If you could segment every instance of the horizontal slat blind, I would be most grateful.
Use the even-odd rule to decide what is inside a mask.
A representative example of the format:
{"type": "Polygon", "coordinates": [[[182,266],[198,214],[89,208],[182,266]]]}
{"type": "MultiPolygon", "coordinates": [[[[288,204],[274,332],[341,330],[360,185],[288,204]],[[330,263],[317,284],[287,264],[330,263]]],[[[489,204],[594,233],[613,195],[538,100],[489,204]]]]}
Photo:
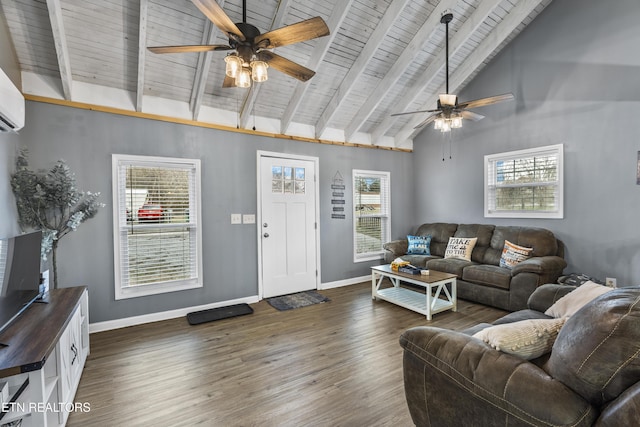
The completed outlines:
{"type": "Polygon", "coordinates": [[[486,195],[487,213],[492,214],[503,212],[521,213],[525,214],[533,212],[542,213],[556,213],[561,210],[562,182],[560,174],[562,157],[561,146],[554,146],[549,148],[545,147],[539,150],[526,150],[522,152],[506,153],[499,155],[488,156],[486,167],[487,175],[486,195]]]}
{"type": "Polygon", "coordinates": [[[151,285],[165,284],[175,282],[186,283],[198,281],[198,242],[196,206],[196,170],[194,165],[186,163],[163,163],[132,161],[121,161],[118,166],[119,231],[120,235],[120,285],[123,289],[151,285]]]}
{"type": "Polygon", "coordinates": [[[380,255],[383,251],[382,245],[390,239],[390,183],[389,174],[385,172],[362,171],[354,170],[353,174],[354,204],[354,250],[356,258],[365,258],[380,255]]]}

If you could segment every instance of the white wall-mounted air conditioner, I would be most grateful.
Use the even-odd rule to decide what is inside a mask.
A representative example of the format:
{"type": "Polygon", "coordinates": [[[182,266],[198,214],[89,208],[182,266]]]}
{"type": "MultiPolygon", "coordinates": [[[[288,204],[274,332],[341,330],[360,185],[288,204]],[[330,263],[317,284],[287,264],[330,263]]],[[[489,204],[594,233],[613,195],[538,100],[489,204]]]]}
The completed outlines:
{"type": "Polygon", "coordinates": [[[25,118],[25,100],[23,95],[4,72],[0,68],[0,132],[18,131],[24,126],[25,118]]]}

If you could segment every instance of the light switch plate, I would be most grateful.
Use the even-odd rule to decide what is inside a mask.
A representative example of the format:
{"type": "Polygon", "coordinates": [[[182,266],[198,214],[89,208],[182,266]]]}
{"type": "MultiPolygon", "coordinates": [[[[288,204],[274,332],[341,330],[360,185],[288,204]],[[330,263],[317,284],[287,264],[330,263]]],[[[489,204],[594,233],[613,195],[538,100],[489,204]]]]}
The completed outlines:
{"type": "Polygon", "coordinates": [[[231,224],[241,224],[242,222],[242,215],[240,214],[231,214],[231,224]]]}
{"type": "Polygon", "coordinates": [[[255,224],[255,215],[253,214],[244,214],[243,217],[243,223],[246,224],[255,224]]]}

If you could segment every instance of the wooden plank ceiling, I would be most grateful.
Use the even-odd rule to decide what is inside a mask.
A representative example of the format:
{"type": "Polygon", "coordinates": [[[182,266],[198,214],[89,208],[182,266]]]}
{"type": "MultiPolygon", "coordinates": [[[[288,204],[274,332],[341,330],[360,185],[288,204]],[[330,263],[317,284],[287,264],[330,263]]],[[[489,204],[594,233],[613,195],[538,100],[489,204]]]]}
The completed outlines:
{"type": "MultiPolygon", "coordinates": [[[[391,117],[392,113],[435,108],[438,93],[444,93],[445,75],[445,27],[439,21],[443,12],[450,11],[455,16],[449,27],[450,93],[457,93],[508,43],[549,4],[549,0],[247,0],[247,22],[257,27],[262,33],[316,16],[322,17],[330,28],[330,36],[274,49],[278,54],[316,71],[316,75],[305,84],[270,68],[267,82],[253,84],[250,89],[222,88],[225,52],[190,53],[157,55],[149,52],[146,46],[202,44],[228,44],[228,39],[188,0],[0,0],[0,10],[7,25],[22,71],[24,93],[158,114],[274,133],[365,144],[410,148],[417,131],[413,127],[425,119],[426,114],[391,117]]],[[[234,22],[242,22],[242,0],[216,0],[234,22]]]]}

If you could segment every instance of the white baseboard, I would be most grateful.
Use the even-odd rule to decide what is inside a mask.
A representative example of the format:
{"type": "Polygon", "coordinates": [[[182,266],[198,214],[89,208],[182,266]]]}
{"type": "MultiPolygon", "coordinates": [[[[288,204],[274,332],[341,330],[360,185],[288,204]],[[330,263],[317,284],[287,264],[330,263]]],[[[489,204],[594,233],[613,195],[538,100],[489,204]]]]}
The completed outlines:
{"type": "Polygon", "coordinates": [[[365,275],[367,276],[356,277],[332,282],[322,283],[320,285],[319,290],[335,288],[345,286],[371,281],[371,275],[365,275]]]}
{"type": "Polygon", "coordinates": [[[259,295],[249,297],[197,306],[189,307],[173,310],[119,319],[94,323],[89,324],[89,332],[92,333],[116,329],[148,323],[171,319],[185,316],[191,312],[198,311],[244,303],[250,304],[260,301],[259,295]]]}
{"type": "MultiPolygon", "coordinates": [[[[154,322],[172,319],[184,316],[191,312],[243,303],[252,304],[260,301],[262,299],[257,295],[249,297],[241,298],[233,300],[214,303],[198,306],[189,307],[173,310],[125,318],[93,323],[89,324],[89,332],[92,333],[105,331],[154,322]]],[[[369,275],[320,284],[319,290],[329,289],[371,281],[371,276],[369,275]]]]}

